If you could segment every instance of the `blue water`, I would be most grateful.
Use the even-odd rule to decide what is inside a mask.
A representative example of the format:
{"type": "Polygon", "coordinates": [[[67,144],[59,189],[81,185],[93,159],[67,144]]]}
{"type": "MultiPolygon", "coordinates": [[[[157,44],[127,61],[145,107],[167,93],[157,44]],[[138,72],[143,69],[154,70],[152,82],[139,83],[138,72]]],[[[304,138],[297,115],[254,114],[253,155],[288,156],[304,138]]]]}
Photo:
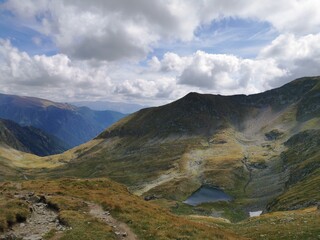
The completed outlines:
{"type": "Polygon", "coordinates": [[[195,206],[199,205],[203,203],[215,202],[220,201],[228,201],[232,200],[232,197],[222,191],[221,189],[207,186],[203,186],[200,188],[195,192],[186,200],[183,202],[189,205],[195,206]]]}

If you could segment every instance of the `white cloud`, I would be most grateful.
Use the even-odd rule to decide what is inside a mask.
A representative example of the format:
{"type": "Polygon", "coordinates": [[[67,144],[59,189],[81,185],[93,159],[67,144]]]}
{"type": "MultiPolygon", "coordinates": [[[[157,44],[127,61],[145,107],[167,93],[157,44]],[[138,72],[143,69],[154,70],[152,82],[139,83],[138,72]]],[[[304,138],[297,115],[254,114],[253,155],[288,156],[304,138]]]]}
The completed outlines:
{"type": "Polygon", "coordinates": [[[115,87],[115,93],[123,94],[127,96],[142,98],[158,98],[162,99],[164,98],[168,99],[173,91],[174,91],[176,85],[175,80],[174,78],[164,77],[159,77],[158,79],[154,80],[139,79],[135,79],[127,80],[119,84],[115,87]]]}
{"type": "Polygon", "coordinates": [[[276,38],[272,43],[261,50],[256,59],[244,59],[233,55],[215,54],[209,54],[202,51],[198,51],[190,56],[179,57],[178,55],[171,53],[166,53],[161,60],[156,59],[158,72],[164,69],[172,72],[178,79],[178,83],[191,86],[199,87],[203,91],[207,90],[224,94],[239,93],[252,93],[259,92],[280,86],[292,80],[300,77],[320,75],[320,34],[303,36],[298,37],[292,34],[284,34],[276,38]]]}
{"type": "Polygon", "coordinates": [[[55,98],[57,97],[61,99],[70,97],[71,98],[78,94],[80,96],[85,92],[89,95],[99,94],[100,95],[104,93],[101,89],[110,89],[110,80],[104,68],[91,68],[87,65],[82,63],[79,65],[74,64],[65,54],[58,54],[50,57],[43,55],[30,56],[25,52],[20,52],[17,48],[13,47],[8,40],[0,40],[0,70],[1,74],[0,79],[0,87],[7,92],[16,93],[25,93],[29,95],[42,96],[49,96],[55,98]]]}
{"type": "MultiPolygon", "coordinates": [[[[173,99],[177,97],[174,92],[177,85],[174,77],[165,77],[150,71],[145,74],[143,69],[134,71],[129,67],[128,69],[117,65],[109,63],[99,64],[91,64],[91,62],[79,61],[71,60],[67,55],[59,54],[52,56],[39,55],[31,56],[12,46],[9,40],[0,40],[0,86],[2,92],[14,94],[23,94],[61,101],[82,100],[82,98],[95,99],[120,100],[116,98],[122,96],[121,100],[127,100],[134,99],[138,103],[142,98],[146,102],[156,104],[164,101],[162,99],[173,99]]],[[[187,91],[182,92],[187,94],[187,91]]]]}
{"type": "Polygon", "coordinates": [[[161,103],[181,97],[190,91],[206,92],[224,94],[255,93],[277,87],[295,78],[310,75],[320,75],[319,67],[320,63],[320,34],[297,37],[291,34],[283,34],[262,50],[256,59],[246,59],[231,55],[219,54],[211,54],[199,51],[187,56],[180,56],[174,53],[168,52],[160,59],[154,56],[144,68],[129,64],[127,66],[103,62],[93,62],[72,60],[66,54],[57,54],[53,56],[38,55],[32,56],[13,47],[9,41],[0,40],[0,86],[3,91],[13,93],[31,95],[53,99],[68,100],[87,98],[123,100],[133,100],[137,102],[148,102],[161,103]]]}
{"type": "Polygon", "coordinates": [[[316,34],[314,35],[310,34],[302,37],[297,37],[292,34],[283,34],[278,37],[268,46],[262,49],[258,57],[262,59],[268,58],[273,59],[278,63],[281,68],[286,69],[288,73],[286,77],[278,79],[276,79],[276,84],[270,85],[273,87],[278,86],[287,82],[293,79],[306,76],[311,76],[320,75],[320,34],[316,34]]]}
{"type": "MultiPolygon", "coordinates": [[[[10,0],[1,6],[12,12],[16,21],[49,37],[56,45],[60,53],[53,56],[38,55],[32,56],[16,48],[8,41],[0,40],[0,88],[9,93],[26,94],[63,100],[83,98],[120,98],[140,100],[161,101],[165,98],[169,101],[182,96],[189,91],[207,92],[225,94],[260,92],[278,86],[296,78],[308,75],[320,75],[320,16],[317,12],[320,7],[320,0],[281,0],[264,2],[249,0],[208,1],[180,0],[141,0],[129,1],[122,0],[62,1],[39,0],[36,4],[31,0],[10,0]],[[260,51],[256,58],[248,59],[232,55],[207,53],[203,51],[197,51],[193,54],[184,56],[174,53],[174,49],[160,57],[153,56],[145,68],[137,63],[151,53],[163,43],[177,45],[181,42],[196,42],[202,42],[193,34],[204,25],[223,18],[242,18],[270,23],[280,34],[274,41],[260,51]]],[[[42,37],[32,40],[41,46],[42,37]]]]}
{"type": "Polygon", "coordinates": [[[225,17],[246,18],[269,22],[280,32],[290,32],[296,35],[315,34],[320,31],[320,16],[317,11],[320,7],[320,0],[284,0],[263,2],[251,0],[230,0],[226,1],[214,0],[210,1],[202,0],[197,1],[189,0],[182,1],[178,0],[161,0],[155,1],[143,0],[127,1],[123,0],[61,1],[40,0],[36,3],[31,0],[9,0],[4,6],[11,11],[28,26],[51,37],[62,52],[72,57],[86,60],[90,59],[114,61],[124,59],[142,59],[160,42],[165,39],[188,41],[194,38],[194,32],[200,26],[225,17]]]}
{"type": "MultiPolygon", "coordinates": [[[[223,94],[238,93],[250,93],[262,91],[270,88],[269,83],[275,79],[286,76],[287,72],[286,69],[281,69],[273,59],[243,59],[232,55],[216,54],[209,54],[202,51],[198,51],[191,56],[179,58],[178,54],[174,56],[175,61],[171,61],[171,69],[176,75],[179,84],[197,87],[204,92],[209,90],[223,94]]],[[[168,52],[160,62],[161,66],[159,69],[163,69],[168,63],[168,58],[165,56],[169,56],[172,54],[168,52]]]]}

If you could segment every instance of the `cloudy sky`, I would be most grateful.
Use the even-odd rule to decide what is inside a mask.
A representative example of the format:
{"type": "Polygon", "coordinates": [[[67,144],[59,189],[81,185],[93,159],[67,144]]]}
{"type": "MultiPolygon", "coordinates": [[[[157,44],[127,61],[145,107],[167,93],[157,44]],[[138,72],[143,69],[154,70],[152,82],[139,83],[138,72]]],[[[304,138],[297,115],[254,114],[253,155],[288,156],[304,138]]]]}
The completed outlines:
{"type": "Polygon", "coordinates": [[[0,92],[4,93],[35,96],[58,101],[93,100],[104,100],[140,103],[150,105],[155,105],[169,102],[183,96],[191,91],[219,94],[256,93],[280,86],[298,77],[320,75],[320,0],[273,0],[267,1],[245,0],[79,0],[0,0],[0,92]]]}

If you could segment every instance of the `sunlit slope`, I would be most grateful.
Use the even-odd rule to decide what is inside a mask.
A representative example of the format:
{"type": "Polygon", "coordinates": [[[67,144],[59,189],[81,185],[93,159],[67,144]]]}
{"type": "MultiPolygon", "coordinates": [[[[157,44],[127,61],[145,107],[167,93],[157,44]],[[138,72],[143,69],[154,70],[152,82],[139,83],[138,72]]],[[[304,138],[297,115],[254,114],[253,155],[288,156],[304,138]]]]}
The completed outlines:
{"type": "Polygon", "coordinates": [[[16,222],[19,215],[28,216],[28,204],[23,199],[15,198],[14,195],[23,196],[31,192],[38,196],[45,196],[47,202],[57,211],[60,222],[71,228],[66,231],[58,233],[53,231],[45,239],[119,239],[114,231],[105,223],[89,215],[88,203],[97,204],[110,213],[116,219],[127,224],[140,240],[144,240],[161,239],[165,240],[174,239],[223,239],[227,240],[246,239],[234,233],[230,230],[225,230],[221,227],[197,223],[186,218],[173,215],[169,211],[129,193],[126,187],[107,179],[93,179],[89,180],[71,179],[61,179],[48,181],[44,180],[17,182],[11,182],[0,183],[0,190],[2,194],[0,197],[0,236],[2,231],[8,229],[8,224],[16,222]]]}

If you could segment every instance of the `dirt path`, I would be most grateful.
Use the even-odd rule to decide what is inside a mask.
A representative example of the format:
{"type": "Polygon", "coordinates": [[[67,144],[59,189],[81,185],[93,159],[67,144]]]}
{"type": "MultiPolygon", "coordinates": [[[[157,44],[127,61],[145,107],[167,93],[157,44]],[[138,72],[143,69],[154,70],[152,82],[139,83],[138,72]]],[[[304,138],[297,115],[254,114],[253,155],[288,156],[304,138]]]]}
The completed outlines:
{"type": "Polygon", "coordinates": [[[30,208],[32,211],[31,216],[27,220],[27,221],[19,224],[15,224],[9,231],[4,234],[0,235],[0,239],[13,239],[34,240],[42,240],[44,235],[51,230],[55,230],[58,232],[66,231],[66,227],[60,224],[58,218],[58,214],[54,211],[48,208],[47,204],[40,201],[40,198],[32,194],[24,195],[15,196],[18,198],[22,198],[30,204],[30,208]]]}
{"type": "Polygon", "coordinates": [[[88,206],[90,210],[90,213],[92,216],[101,220],[113,228],[113,232],[116,234],[118,239],[123,240],[123,239],[128,240],[135,240],[139,239],[137,237],[132,231],[129,227],[129,226],[122,222],[120,222],[112,217],[108,211],[104,211],[101,206],[90,202],[87,202],[88,206]]]}

